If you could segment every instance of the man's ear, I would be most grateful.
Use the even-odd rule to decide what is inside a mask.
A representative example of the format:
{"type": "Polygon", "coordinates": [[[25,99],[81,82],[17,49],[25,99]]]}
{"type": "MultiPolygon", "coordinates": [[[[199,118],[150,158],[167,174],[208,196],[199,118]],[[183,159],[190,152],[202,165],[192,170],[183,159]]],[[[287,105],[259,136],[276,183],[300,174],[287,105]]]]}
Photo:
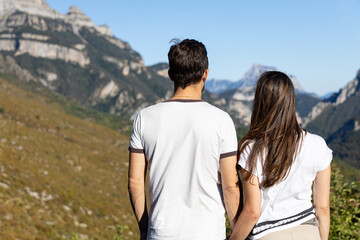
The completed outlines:
{"type": "Polygon", "coordinates": [[[168,75],[171,80],[174,81],[171,74],[171,70],[169,68],[168,71],[168,75]]]}
{"type": "Polygon", "coordinates": [[[205,82],[207,79],[209,71],[209,69],[206,69],[202,77],[202,80],[205,84],[205,82]]]}

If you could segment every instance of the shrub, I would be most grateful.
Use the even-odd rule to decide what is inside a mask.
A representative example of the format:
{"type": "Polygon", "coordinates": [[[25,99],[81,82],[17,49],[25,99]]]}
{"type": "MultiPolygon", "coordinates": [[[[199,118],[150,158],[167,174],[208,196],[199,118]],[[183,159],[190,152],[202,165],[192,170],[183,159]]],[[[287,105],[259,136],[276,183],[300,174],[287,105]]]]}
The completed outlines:
{"type": "Polygon", "coordinates": [[[357,239],[360,234],[360,208],[359,204],[360,194],[359,190],[360,188],[360,181],[350,182],[352,183],[343,182],[343,177],[338,168],[334,165],[333,165],[331,181],[330,206],[331,218],[329,239],[357,239]]]}

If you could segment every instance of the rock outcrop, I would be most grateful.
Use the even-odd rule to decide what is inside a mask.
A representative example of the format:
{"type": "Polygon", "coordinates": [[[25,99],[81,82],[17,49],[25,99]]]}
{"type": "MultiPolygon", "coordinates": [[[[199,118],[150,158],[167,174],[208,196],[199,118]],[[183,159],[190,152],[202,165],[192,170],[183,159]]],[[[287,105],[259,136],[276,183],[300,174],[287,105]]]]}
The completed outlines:
{"type": "Polygon", "coordinates": [[[4,57],[0,54],[0,72],[4,72],[12,75],[20,79],[27,81],[35,80],[35,77],[31,75],[32,74],[28,71],[20,67],[12,57],[8,56],[4,57]]]}
{"type": "Polygon", "coordinates": [[[25,12],[31,15],[34,15],[49,18],[53,18],[64,19],[64,15],[57,11],[53,9],[47,4],[45,0],[1,0],[0,5],[0,16],[10,14],[13,12],[18,11],[25,12]]]}
{"type": "Polygon", "coordinates": [[[350,98],[360,93],[360,86],[359,82],[360,78],[360,70],[359,70],[356,77],[350,82],[345,85],[342,89],[340,89],[338,93],[334,94],[327,99],[326,99],[314,106],[310,113],[309,114],[304,120],[303,127],[307,126],[310,122],[314,121],[323,111],[329,107],[334,106],[340,105],[347,101],[350,98]]]}

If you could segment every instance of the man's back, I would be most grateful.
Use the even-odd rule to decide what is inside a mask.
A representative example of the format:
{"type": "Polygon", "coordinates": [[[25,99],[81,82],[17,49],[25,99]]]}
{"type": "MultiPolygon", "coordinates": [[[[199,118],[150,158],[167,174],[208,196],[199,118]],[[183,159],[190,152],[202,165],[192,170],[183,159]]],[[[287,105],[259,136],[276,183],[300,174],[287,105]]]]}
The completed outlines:
{"type": "Polygon", "coordinates": [[[237,141],[233,123],[228,114],[209,104],[200,100],[171,100],[154,105],[143,110],[137,116],[134,123],[134,129],[130,143],[130,151],[144,151],[149,167],[150,220],[148,234],[148,239],[225,239],[225,214],[221,193],[221,181],[219,173],[219,159],[236,154],[237,141]]]}

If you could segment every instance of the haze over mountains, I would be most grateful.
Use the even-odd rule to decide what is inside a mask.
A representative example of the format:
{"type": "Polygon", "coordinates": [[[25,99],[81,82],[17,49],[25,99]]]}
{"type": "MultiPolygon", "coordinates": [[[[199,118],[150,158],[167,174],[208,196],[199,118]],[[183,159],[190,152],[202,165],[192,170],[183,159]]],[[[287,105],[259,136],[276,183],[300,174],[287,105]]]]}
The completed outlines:
{"type": "MultiPolygon", "coordinates": [[[[115,186],[126,181],[127,137],[118,132],[129,134],[132,116],[142,108],[171,97],[174,88],[167,75],[168,63],[145,66],[141,55],[132,49],[129,43],[117,38],[106,25],[97,26],[77,7],[71,7],[65,15],[49,7],[45,0],[0,0],[0,75],[7,80],[0,79],[0,123],[2,127],[0,139],[0,198],[4,212],[11,211],[5,223],[0,220],[0,224],[14,231],[17,219],[26,219],[21,223],[27,226],[23,231],[40,239],[68,238],[71,232],[95,236],[107,239],[112,238],[115,223],[129,224],[132,232],[136,232],[124,186],[118,194],[115,186]],[[39,219],[30,209],[44,211],[39,219]],[[94,121],[106,127],[96,125],[86,120],[94,121]],[[67,186],[72,190],[67,194],[64,190],[67,186]],[[63,180],[59,171],[66,172],[63,180]],[[101,183],[110,183],[104,188],[101,183]],[[26,199],[18,204],[17,199],[26,199]],[[51,195],[53,199],[44,202],[51,195]],[[98,191],[105,188],[103,193],[98,191]]],[[[309,131],[322,135],[334,151],[334,155],[346,164],[360,169],[360,96],[360,70],[354,79],[338,92],[325,99],[321,99],[305,91],[294,76],[290,75],[297,90],[297,109],[299,120],[309,131]]],[[[244,134],[249,125],[256,81],[262,72],[277,69],[273,67],[254,64],[239,81],[207,80],[204,99],[230,113],[239,131],[244,134]]],[[[25,236],[8,234],[10,240],[25,236]]],[[[135,237],[127,235],[124,239],[131,239],[135,237]]]]}

